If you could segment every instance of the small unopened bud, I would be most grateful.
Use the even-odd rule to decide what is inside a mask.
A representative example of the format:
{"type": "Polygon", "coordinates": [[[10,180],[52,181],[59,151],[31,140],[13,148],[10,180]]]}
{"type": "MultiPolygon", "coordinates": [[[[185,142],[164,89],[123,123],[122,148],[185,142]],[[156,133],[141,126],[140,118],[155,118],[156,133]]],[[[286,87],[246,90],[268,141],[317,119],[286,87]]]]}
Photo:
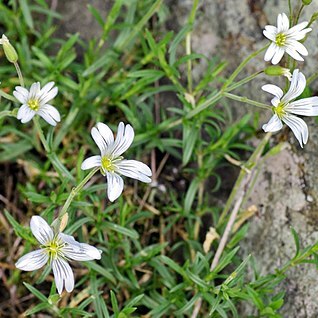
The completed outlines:
{"type": "Polygon", "coordinates": [[[12,45],[10,43],[7,37],[3,34],[1,39],[0,40],[0,44],[2,44],[5,55],[8,61],[12,63],[16,63],[18,60],[18,55],[16,51],[12,45]]]}
{"type": "Polygon", "coordinates": [[[292,78],[292,75],[289,69],[281,67],[282,66],[271,65],[273,66],[266,67],[264,71],[265,74],[271,76],[283,76],[287,77],[290,82],[292,78]]]}
{"type": "Polygon", "coordinates": [[[310,5],[312,1],[313,0],[302,0],[303,5],[310,5]]]}

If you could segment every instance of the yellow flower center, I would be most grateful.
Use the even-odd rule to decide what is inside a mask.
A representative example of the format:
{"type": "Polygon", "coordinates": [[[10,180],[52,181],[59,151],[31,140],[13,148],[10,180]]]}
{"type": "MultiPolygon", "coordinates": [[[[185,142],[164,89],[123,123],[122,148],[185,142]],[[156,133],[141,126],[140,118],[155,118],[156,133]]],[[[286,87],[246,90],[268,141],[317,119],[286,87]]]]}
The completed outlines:
{"type": "Polygon", "coordinates": [[[38,111],[40,106],[38,100],[34,99],[30,99],[27,103],[28,107],[32,110],[34,111],[38,111]]]}
{"type": "Polygon", "coordinates": [[[115,166],[113,164],[112,160],[109,158],[105,156],[103,156],[101,160],[101,170],[103,175],[107,174],[106,173],[106,171],[113,172],[115,171],[115,166]]]}
{"type": "Polygon", "coordinates": [[[280,33],[276,35],[275,43],[279,46],[281,47],[285,45],[287,37],[284,33],[280,33]]]}
{"type": "Polygon", "coordinates": [[[283,103],[279,103],[277,107],[275,108],[275,112],[280,119],[281,119],[286,113],[284,109],[286,106],[287,105],[283,103]]]}
{"type": "Polygon", "coordinates": [[[61,255],[61,250],[64,246],[65,245],[61,240],[56,237],[51,241],[49,242],[44,247],[49,256],[50,261],[51,260],[56,258],[61,255]]]}

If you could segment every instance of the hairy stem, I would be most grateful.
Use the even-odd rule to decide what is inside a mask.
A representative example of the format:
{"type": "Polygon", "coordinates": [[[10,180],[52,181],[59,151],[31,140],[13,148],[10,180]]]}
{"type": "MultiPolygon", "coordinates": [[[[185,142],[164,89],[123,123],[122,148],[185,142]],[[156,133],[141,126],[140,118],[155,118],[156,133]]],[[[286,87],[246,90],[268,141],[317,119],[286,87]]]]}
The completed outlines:
{"type": "Polygon", "coordinates": [[[65,203],[59,213],[58,219],[61,220],[63,216],[67,211],[71,203],[76,195],[81,191],[84,186],[91,178],[100,168],[99,167],[95,167],[94,169],[90,171],[87,175],[76,187],[72,189],[65,203]]]}
{"type": "Polygon", "coordinates": [[[269,44],[265,46],[249,55],[246,59],[244,59],[241,63],[228,79],[225,83],[222,88],[223,92],[229,86],[244,68],[250,60],[251,60],[266,49],[268,48],[269,44]]]}
{"type": "Polygon", "coordinates": [[[22,73],[18,63],[16,62],[15,61],[14,65],[16,69],[19,80],[21,86],[24,87],[24,81],[22,73]]]}
{"type": "Polygon", "coordinates": [[[247,99],[249,98],[239,96],[229,93],[224,92],[223,95],[225,97],[238,101],[252,105],[263,109],[272,110],[272,106],[270,106],[266,104],[261,103],[253,100],[247,99]]]}
{"type": "Polygon", "coordinates": [[[50,153],[50,148],[46,140],[41,126],[38,120],[38,116],[37,115],[33,117],[33,121],[36,129],[38,133],[42,144],[44,148],[47,153],[50,153]]]}

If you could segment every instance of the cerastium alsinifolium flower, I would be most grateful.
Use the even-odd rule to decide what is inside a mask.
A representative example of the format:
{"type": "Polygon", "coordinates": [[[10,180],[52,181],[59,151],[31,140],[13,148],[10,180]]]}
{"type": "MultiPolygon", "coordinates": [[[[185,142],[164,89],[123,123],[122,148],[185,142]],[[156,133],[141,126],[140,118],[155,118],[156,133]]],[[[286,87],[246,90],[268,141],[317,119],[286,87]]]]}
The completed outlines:
{"type": "Polygon", "coordinates": [[[18,109],[17,119],[21,120],[22,123],[25,123],[29,121],[36,115],[40,116],[48,123],[53,126],[56,126],[57,122],[60,122],[60,115],[57,109],[48,103],[50,101],[56,96],[58,92],[58,88],[53,86],[56,84],[53,82],[48,83],[41,89],[39,81],[32,84],[29,91],[25,88],[21,86],[15,87],[15,91],[13,93],[14,97],[23,105],[18,109]]]}
{"type": "Polygon", "coordinates": [[[122,121],[118,126],[117,134],[115,140],[112,132],[108,126],[102,123],[97,123],[96,127],[92,127],[91,134],[101,153],[101,155],[97,155],[90,157],[83,161],[81,168],[84,170],[99,167],[102,174],[107,177],[107,194],[110,201],[116,200],[121,194],[123,190],[123,180],[119,174],[139,180],[146,183],[150,183],[152,174],[150,168],[142,162],[134,160],[127,160],[122,157],[122,155],[130,146],[134,138],[134,131],[131,125],[127,124],[126,127],[122,121]]]}
{"type": "Polygon", "coordinates": [[[282,58],[285,52],[289,55],[296,60],[300,61],[304,61],[301,55],[306,56],[308,55],[308,51],[302,43],[298,42],[305,38],[306,34],[312,30],[311,28],[306,28],[309,23],[305,21],[290,28],[290,23],[288,18],[285,13],[283,13],[278,15],[277,22],[277,27],[270,25],[265,26],[263,33],[272,42],[266,52],[264,58],[265,61],[270,61],[271,59],[272,64],[278,64],[282,58]]]}
{"type": "Polygon", "coordinates": [[[262,89],[267,92],[275,96],[271,101],[274,114],[268,123],[262,126],[265,132],[275,132],[280,130],[283,126],[283,122],[290,127],[299,142],[301,147],[308,142],[308,128],[305,122],[300,118],[294,115],[309,116],[318,116],[318,97],[303,98],[299,100],[294,100],[302,94],[306,86],[306,77],[297,69],[293,72],[291,84],[288,91],[285,95],[282,89],[275,85],[269,84],[263,86],[262,89]]]}
{"type": "Polygon", "coordinates": [[[26,271],[33,271],[42,268],[45,264],[49,263],[53,271],[55,283],[59,294],[61,294],[64,287],[68,293],[74,289],[74,276],[71,268],[68,262],[69,260],[82,261],[98,260],[101,259],[101,251],[89,244],[77,242],[74,237],[60,232],[56,233],[53,230],[43,218],[39,216],[32,216],[30,223],[30,227],[33,234],[40,244],[40,249],[31,252],[23,256],[17,261],[15,265],[18,269],[26,271]]]}

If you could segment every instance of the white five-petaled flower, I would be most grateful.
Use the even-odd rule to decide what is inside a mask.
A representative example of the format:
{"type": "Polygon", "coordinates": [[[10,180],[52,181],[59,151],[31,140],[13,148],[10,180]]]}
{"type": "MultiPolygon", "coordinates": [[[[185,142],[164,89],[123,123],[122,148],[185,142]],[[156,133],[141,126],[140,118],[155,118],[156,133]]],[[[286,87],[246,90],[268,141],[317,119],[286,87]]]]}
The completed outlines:
{"type": "Polygon", "coordinates": [[[134,160],[125,160],[122,155],[130,146],[134,138],[134,130],[128,123],[125,127],[124,122],[120,122],[118,126],[117,135],[115,140],[112,132],[108,126],[102,123],[97,123],[96,127],[92,128],[91,133],[92,137],[99,148],[101,153],[101,155],[92,156],[83,161],[81,168],[84,170],[99,166],[102,174],[107,177],[107,193],[109,200],[113,202],[115,200],[120,196],[123,190],[123,180],[119,174],[139,180],[146,183],[150,183],[152,174],[150,168],[142,162],[134,160]]]}
{"type": "Polygon", "coordinates": [[[29,92],[26,88],[19,86],[15,87],[13,94],[18,101],[22,103],[22,105],[19,109],[17,115],[17,119],[21,120],[22,123],[25,123],[31,120],[36,114],[40,116],[48,123],[54,127],[60,120],[60,115],[57,109],[48,103],[51,100],[56,96],[58,92],[58,88],[54,86],[55,82],[49,82],[41,89],[39,81],[35,83],[33,83],[29,92]]]}
{"type": "Polygon", "coordinates": [[[15,265],[19,269],[26,271],[31,271],[39,269],[49,262],[53,272],[56,285],[59,295],[63,292],[64,285],[67,292],[71,292],[74,288],[74,276],[71,267],[66,260],[87,261],[97,259],[101,259],[101,251],[100,251],[94,247],[84,243],[80,243],[75,240],[73,236],[67,235],[63,233],[54,233],[52,229],[42,217],[38,216],[32,216],[30,223],[30,227],[33,234],[41,245],[39,249],[31,252],[21,257],[15,265]]]}
{"type": "Polygon", "coordinates": [[[285,52],[289,55],[296,60],[300,61],[304,61],[301,55],[306,56],[308,55],[308,51],[302,43],[298,42],[305,38],[306,34],[312,30],[311,28],[306,28],[309,22],[303,22],[296,25],[290,28],[289,21],[287,14],[283,13],[278,15],[277,22],[277,27],[269,25],[265,26],[263,33],[272,42],[266,52],[264,58],[265,61],[270,61],[271,59],[272,64],[278,64],[282,58],[285,52]]]}
{"type": "Polygon", "coordinates": [[[269,84],[262,87],[263,90],[275,96],[271,101],[273,108],[274,114],[267,124],[263,125],[264,132],[275,132],[279,130],[283,127],[283,122],[289,126],[302,147],[308,140],[308,128],[305,122],[300,118],[294,115],[309,116],[318,116],[318,97],[303,98],[303,99],[292,101],[302,94],[306,86],[306,78],[297,68],[293,73],[291,83],[288,92],[284,95],[283,91],[278,86],[269,84]]]}

